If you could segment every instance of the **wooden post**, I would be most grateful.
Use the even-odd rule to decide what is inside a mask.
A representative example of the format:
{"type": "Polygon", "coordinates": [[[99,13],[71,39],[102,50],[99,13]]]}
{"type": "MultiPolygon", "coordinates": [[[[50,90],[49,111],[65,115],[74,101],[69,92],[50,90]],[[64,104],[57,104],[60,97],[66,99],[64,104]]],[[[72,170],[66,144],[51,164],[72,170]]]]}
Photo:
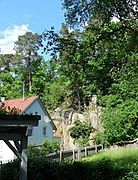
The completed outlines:
{"type": "Polygon", "coordinates": [[[78,149],[78,161],[80,158],[80,149],[78,149]]]}
{"type": "Polygon", "coordinates": [[[62,160],[62,150],[60,150],[60,163],[62,160]]]}
{"type": "Polygon", "coordinates": [[[85,147],[85,157],[87,157],[87,147],[85,147]]]}
{"type": "Polygon", "coordinates": [[[75,158],[75,149],[73,149],[73,161],[75,158]]]}
{"type": "Polygon", "coordinates": [[[23,136],[22,138],[21,145],[21,155],[22,159],[20,163],[20,180],[27,180],[27,143],[28,137],[27,136],[23,136]]]}
{"type": "Polygon", "coordinates": [[[102,145],[102,151],[104,148],[102,143],[102,145]]]}
{"type": "Polygon", "coordinates": [[[97,154],[98,151],[96,143],[95,146],[95,151],[97,154]]]}

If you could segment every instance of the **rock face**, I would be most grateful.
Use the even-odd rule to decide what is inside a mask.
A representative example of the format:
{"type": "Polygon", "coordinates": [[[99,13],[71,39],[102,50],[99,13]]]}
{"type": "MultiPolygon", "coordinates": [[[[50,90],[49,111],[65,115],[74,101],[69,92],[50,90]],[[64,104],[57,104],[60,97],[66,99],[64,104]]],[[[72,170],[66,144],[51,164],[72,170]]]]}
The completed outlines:
{"type": "Polygon", "coordinates": [[[96,97],[92,97],[92,100],[89,106],[85,108],[84,112],[80,113],[76,112],[72,109],[68,109],[64,110],[58,107],[53,113],[52,115],[51,115],[57,128],[56,134],[55,132],[54,135],[55,138],[60,140],[61,148],[64,150],[74,149],[78,147],[73,143],[74,141],[70,135],[69,133],[69,129],[74,126],[74,124],[75,120],[86,121],[86,120],[90,122],[92,127],[95,129],[95,132],[91,133],[90,136],[89,144],[92,145],[94,144],[93,138],[96,132],[100,131],[101,130],[100,119],[101,111],[101,107],[97,106],[96,103],[96,97]]]}

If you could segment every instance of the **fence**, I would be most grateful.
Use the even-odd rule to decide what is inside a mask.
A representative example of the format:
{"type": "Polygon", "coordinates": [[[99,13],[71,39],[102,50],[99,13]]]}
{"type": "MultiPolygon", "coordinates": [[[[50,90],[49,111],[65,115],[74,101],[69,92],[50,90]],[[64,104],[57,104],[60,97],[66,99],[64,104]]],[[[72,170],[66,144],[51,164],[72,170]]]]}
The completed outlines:
{"type": "MultiPolygon", "coordinates": [[[[64,151],[60,151],[57,153],[52,153],[45,156],[42,157],[45,158],[49,160],[55,160],[60,161],[68,159],[78,159],[78,160],[84,157],[86,157],[92,154],[96,153],[101,150],[103,150],[103,145],[99,144],[101,145],[97,145],[86,147],[81,149],[65,150],[67,151],[62,150],[64,151]]],[[[13,160],[7,160],[5,161],[0,161],[0,167],[4,164],[5,164],[12,161],[13,160]]]]}
{"type": "Polygon", "coordinates": [[[59,160],[61,161],[67,159],[81,159],[83,157],[87,157],[89,155],[96,153],[101,150],[103,150],[103,145],[99,144],[101,145],[96,145],[88,147],[87,147],[80,149],[76,149],[64,151],[61,151],[57,153],[52,153],[46,156],[46,159],[51,160],[59,160]]]}

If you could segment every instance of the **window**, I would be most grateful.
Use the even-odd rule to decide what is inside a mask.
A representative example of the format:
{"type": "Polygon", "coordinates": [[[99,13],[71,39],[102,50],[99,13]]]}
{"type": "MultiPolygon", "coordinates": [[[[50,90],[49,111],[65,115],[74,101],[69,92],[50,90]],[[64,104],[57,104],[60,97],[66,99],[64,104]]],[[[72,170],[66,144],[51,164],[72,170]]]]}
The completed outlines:
{"type": "Polygon", "coordinates": [[[47,131],[47,126],[44,126],[43,129],[43,135],[46,136],[47,134],[46,129],[47,131]]]}

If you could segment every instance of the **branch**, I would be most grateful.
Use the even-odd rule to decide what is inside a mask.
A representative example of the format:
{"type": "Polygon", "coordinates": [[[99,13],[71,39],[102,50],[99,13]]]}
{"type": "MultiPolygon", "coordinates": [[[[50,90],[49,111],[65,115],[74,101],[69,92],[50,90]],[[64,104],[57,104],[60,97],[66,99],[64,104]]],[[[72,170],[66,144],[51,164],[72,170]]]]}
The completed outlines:
{"type": "Polygon", "coordinates": [[[108,37],[109,37],[122,29],[126,29],[136,32],[138,32],[138,29],[135,29],[131,27],[125,26],[127,25],[122,25],[120,28],[116,29],[112,29],[112,30],[108,32],[104,32],[108,34],[102,35],[97,39],[97,40],[92,43],[92,45],[94,45],[100,41],[106,39],[108,37]]]}

